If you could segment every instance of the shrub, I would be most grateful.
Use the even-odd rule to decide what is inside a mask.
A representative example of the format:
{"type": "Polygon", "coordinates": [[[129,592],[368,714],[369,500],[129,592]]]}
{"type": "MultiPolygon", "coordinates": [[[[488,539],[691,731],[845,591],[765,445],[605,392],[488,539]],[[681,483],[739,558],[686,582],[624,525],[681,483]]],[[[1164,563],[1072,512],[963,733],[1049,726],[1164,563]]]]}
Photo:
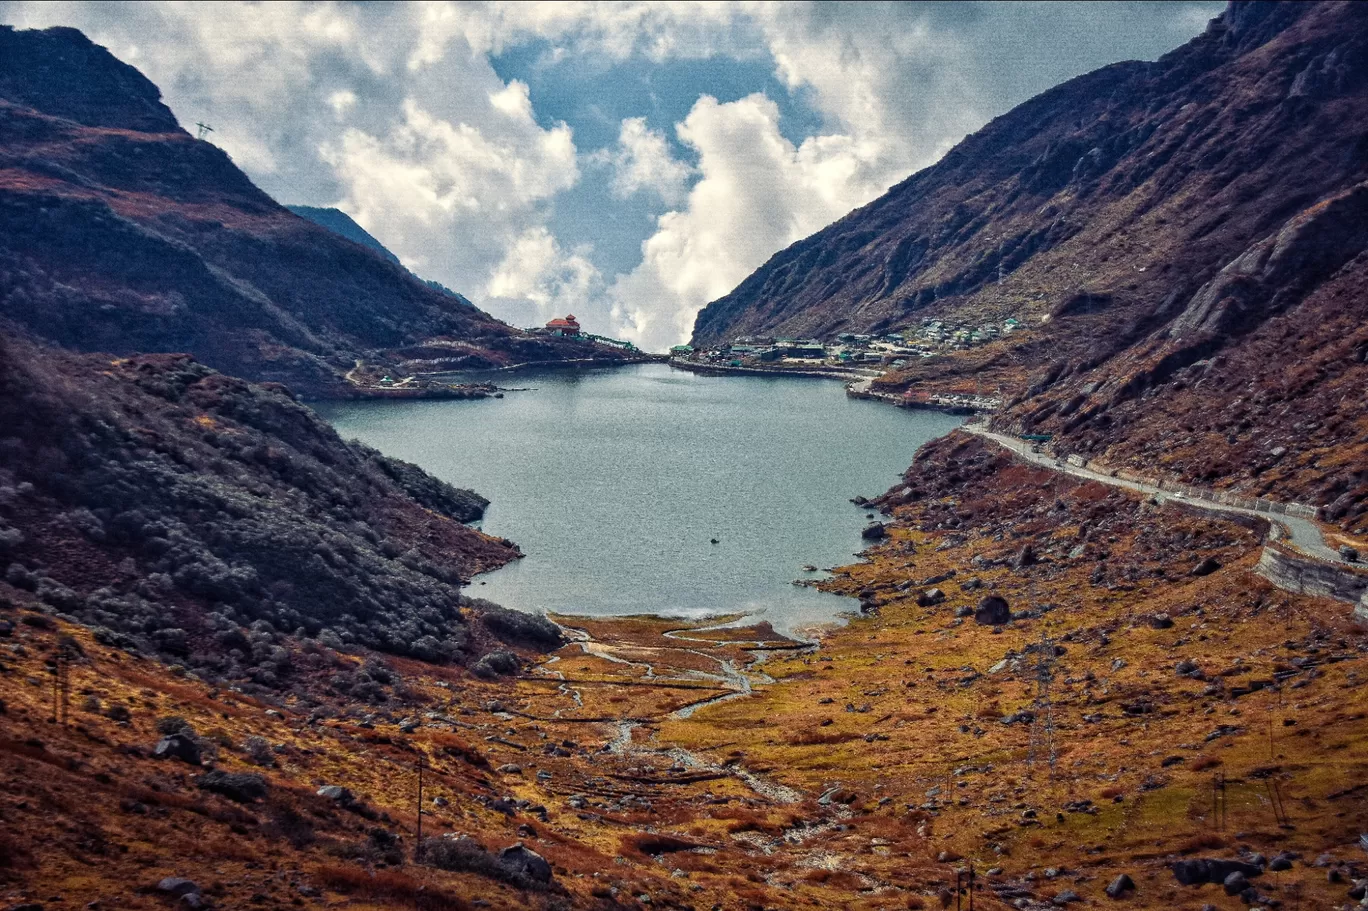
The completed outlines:
{"type": "Polygon", "coordinates": [[[473,601],[471,605],[477,608],[479,621],[496,637],[511,644],[553,650],[564,645],[565,639],[559,627],[545,616],[531,614],[504,608],[489,602],[473,601]]]}
{"type": "Polygon", "coordinates": [[[522,889],[544,889],[544,884],[535,881],[518,870],[501,862],[498,856],[486,850],[477,842],[467,837],[453,838],[424,838],[421,847],[420,856],[422,863],[452,872],[468,872],[513,885],[522,889]]]}
{"type": "Polygon", "coordinates": [[[252,734],[243,741],[243,751],[253,763],[262,766],[269,767],[275,764],[274,752],[270,744],[265,738],[252,734]]]}
{"type": "Polygon", "coordinates": [[[172,715],[159,718],[155,724],[156,731],[164,736],[170,736],[176,734],[183,734],[194,739],[196,735],[194,729],[184,717],[172,715]]]}

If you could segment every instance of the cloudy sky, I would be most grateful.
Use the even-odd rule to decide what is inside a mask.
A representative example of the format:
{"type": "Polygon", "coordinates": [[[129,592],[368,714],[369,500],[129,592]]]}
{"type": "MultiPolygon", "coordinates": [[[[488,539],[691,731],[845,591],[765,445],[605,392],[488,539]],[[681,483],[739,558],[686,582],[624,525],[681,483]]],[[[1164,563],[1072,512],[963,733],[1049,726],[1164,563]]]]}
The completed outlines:
{"type": "Polygon", "coordinates": [[[23,27],[75,26],[153,79],[184,126],[203,120],[216,127],[211,139],[278,201],[343,208],[421,276],[439,280],[517,326],[573,311],[590,330],[659,348],[687,338],[699,307],[729,291],[772,254],[875,197],[993,117],[1058,82],[1118,60],[1153,59],[1201,32],[1221,2],[1093,3],[808,3],[724,2],[308,4],[0,2],[0,21],[23,27]]]}

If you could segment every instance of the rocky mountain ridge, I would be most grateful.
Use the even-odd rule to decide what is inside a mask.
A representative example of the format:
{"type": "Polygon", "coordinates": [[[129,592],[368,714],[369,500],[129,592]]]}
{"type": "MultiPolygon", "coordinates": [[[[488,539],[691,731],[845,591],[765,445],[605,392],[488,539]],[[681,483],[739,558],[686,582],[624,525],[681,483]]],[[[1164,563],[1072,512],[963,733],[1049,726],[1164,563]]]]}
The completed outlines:
{"type": "Polygon", "coordinates": [[[700,312],[693,343],[711,345],[745,334],[833,336],[840,332],[883,332],[938,320],[970,326],[1016,318],[1022,329],[990,343],[914,362],[875,385],[882,390],[1000,390],[1008,405],[995,419],[1000,428],[1055,435],[1060,451],[1258,494],[1326,504],[1330,518],[1356,528],[1368,520],[1368,479],[1360,467],[1368,433],[1361,397],[1368,355],[1368,238],[1362,229],[1368,160],[1368,9],[1354,3],[1234,3],[1198,38],[1153,63],[1121,63],[1072,80],[1001,116],[929,167],[826,229],[780,252],[730,294],[700,312]]]}
{"type": "Polygon", "coordinates": [[[183,131],[151,82],[75,30],[18,31],[0,27],[0,314],[53,342],[75,349],[116,353],[187,351],[212,367],[257,381],[281,381],[308,395],[346,395],[342,375],[359,360],[386,363],[437,361],[444,370],[613,354],[573,341],[528,337],[455,296],[427,285],[393,262],[292,213],[254,186],[222,150],[183,131]]]}
{"type": "MultiPolygon", "coordinates": [[[[475,658],[490,635],[470,628],[471,603],[459,591],[472,575],[519,558],[517,546],[464,525],[482,516],[487,500],[354,442],[347,442],[278,384],[255,385],[219,373],[181,354],[141,355],[118,359],[69,353],[30,342],[0,333],[0,576],[74,622],[91,626],[108,644],[186,664],[208,679],[269,687],[290,686],[291,662],[283,646],[306,639],[406,655],[440,663],[475,658]],[[264,635],[269,647],[251,648],[264,635]]],[[[491,605],[473,605],[490,616],[504,613],[491,605]]]]}

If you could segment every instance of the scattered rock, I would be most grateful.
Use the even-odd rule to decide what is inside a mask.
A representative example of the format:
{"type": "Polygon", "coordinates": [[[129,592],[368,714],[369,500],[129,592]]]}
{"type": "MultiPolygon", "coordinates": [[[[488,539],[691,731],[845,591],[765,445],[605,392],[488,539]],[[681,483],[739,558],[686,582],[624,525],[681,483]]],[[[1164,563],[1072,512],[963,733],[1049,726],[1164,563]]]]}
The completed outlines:
{"type": "Polygon", "coordinates": [[[1006,600],[996,595],[988,595],[981,599],[974,613],[974,619],[977,624],[995,626],[1005,624],[1011,620],[1011,610],[1006,600]]]}
{"type": "Polygon", "coordinates": [[[1246,879],[1262,875],[1262,868],[1254,864],[1236,860],[1212,859],[1193,859],[1175,862],[1171,868],[1177,881],[1183,885],[1199,885],[1207,883],[1223,884],[1233,872],[1242,874],[1246,879]]]}
{"type": "Polygon", "coordinates": [[[260,775],[253,773],[232,773],[216,770],[200,776],[195,782],[199,788],[219,794],[237,802],[250,803],[266,797],[267,791],[267,781],[260,775]]]}
{"type": "Polygon", "coordinates": [[[1024,545],[1013,561],[1013,567],[1018,570],[1024,569],[1033,565],[1037,562],[1037,557],[1032,547],[1029,543],[1024,545]]]}
{"type": "Polygon", "coordinates": [[[1221,564],[1213,558],[1208,557],[1204,559],[1197,564],[1190,570],[1189,575],[1199,577],[1210,575],[1221,568],[1221,564]]]}
{"type": "Polygon", "coordinates": [[[852,790],[838,786],[829,789],[820,796],[818,800],[819,805],[828,806],[834,803],[845,805],[849,805],[855,802],[858,798],[857,794],[852,790]]]}
{"type": "Polygon", "coordinates": [[[1358,562],[1360,555],[1357,549],[1349,545],[1340,545],[1338,551],[1341,557],[1347,562],[1358,562]]]}
{"type": "Polygon", "coordinates": [[[877,522],[868,526],[861,532],[861,536],[864,540],[873,541],[879,541],[887,537],[887,527],[883,524],[877,522]]]}
{"type": "Polygon", "coordinates": [[[944,593],[941,589],[933,587],[924,591],[918,595],[916,604],[922,607],[927,607],[942,603],[946,597],[944,593]]]}
{"type": "Polygon", "coordinates": [[[356,796],[349,789],[341,786],[331,785],[322,787],[316,792],[317,796],[344,804],[348,804],[354,802],[356,796]]]}
{"type": "Polygon", "coordinates": [[[496,771],[501,774],[512,775],[522,774],[522,767],[513,763],[507,763],[498,767],[496,771]]]}
{"type": "Polygon", "coordinates": [[[1152,628],[1160,630],[1173,628],[1174,622],[1168,614],[1164,613],[1153,614],[1149,619],[1149,624],[1152,628]]]}
{"type": "Polygon", "coordinates": [[[1183,659],[1176,664],[1175,669],[1175,673],[1180,676],[1189,677],[1196,677],[1200,672],[1200,667],[1196,662],[1191,659],[1183,659]]]}
{"type": "Polygon", "coordinates": [[[191,765],[197,766],[201,764],[201,750],[193,738],[185,734],[177,733],[162,738],[156,745],[153,751],[153,759],[176,759],[191,765]]]}
{"type": "Polygon", "coordinates": [[[1223,881],[1223,888],[1227,895],[1233,896],[1238,895],[1249,888],[1249,882],[1246,876],[1241,872],[1237,870],[1229,874],[1223,881]]]}
{"type": "Polygon", "coordinates": [[[1135,883],[1128,874],[1122,873],[1115,877],[1105,889],[1106,895],[1114,899],[1118,899],[1124,896],[1127,892],[1134,891],[1135,887],[1135,883]]]}
{"type": "Polygon", "coordinates": [[[552,879],[552,869],[550,863],[537,853],[519,842],[499,852],[499,861],[505,867],[518,872],[536,882],[549,883],[552,879]]]}
{"type": "Polygon", "coordinates": [[[157,885],[157,891],[170,896],[177,897],[200,892],[200,887],[192,880],[180,877],[168,877],[161,880],[157,885]]]}
{"type": "Polygon", "coordinates": [[[1072,890],[1064,890],[1055,896],[1052,900],[1053,905],[1062,907],[1069,904],[1083,901],[1082,897],[1077,893],[1072,890]]]}

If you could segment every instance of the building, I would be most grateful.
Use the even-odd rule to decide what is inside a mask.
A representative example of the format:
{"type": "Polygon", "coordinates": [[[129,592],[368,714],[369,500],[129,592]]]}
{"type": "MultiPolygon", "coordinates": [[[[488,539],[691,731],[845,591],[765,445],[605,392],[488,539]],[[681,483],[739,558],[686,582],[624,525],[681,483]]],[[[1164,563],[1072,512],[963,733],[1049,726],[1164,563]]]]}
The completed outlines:
{"type": "Polygon", "coordinates": [[[549,321],[545,328],[550,334],[559,336],[572,337],[580,335],[581,328],[574,315],[568,315],[563,318],[556,318],[549,321]]]}

